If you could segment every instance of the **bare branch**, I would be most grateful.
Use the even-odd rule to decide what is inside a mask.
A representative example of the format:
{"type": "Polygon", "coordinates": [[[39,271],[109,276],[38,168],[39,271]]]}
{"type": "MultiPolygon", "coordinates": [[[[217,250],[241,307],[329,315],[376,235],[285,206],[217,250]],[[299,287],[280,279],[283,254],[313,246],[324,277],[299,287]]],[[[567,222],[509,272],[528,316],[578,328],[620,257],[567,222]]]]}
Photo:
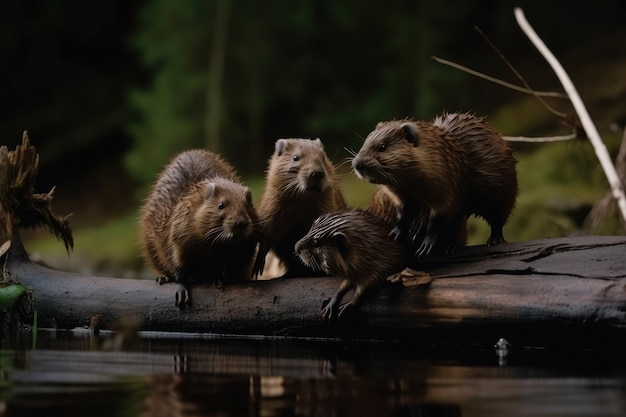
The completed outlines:
{"type": "Polygon", "coordinates": [[[607,150],[596,128],[589,115],[585,106],[571,80],[557,59],[547,47],[527,21],[521,8],[515,8],[514,11],[517,22],[522,30],[550,65],[561,82],[573,105],[576,111],[588,138],[592,144],[610,185],[613,196],[617,201],[623,218],[626,220],[626,198],[623,187],[607,150]]]}
{"type": "Polygon", "coordinates": [[[515,142],[542,143],[553,142],[570,140],[574,139],[578,137],[577,131],[575,131],[567,135],[547,137],[534,137],[512,136],[503,136],[503,139],[507,141],[515,142]]]}
{"type": "Polygon", "coordinates": [[[555,109],[546,103],[541,97],[534,93],[534,90],[530,86],[523,76],[515,68],[488,37],[482,31],[479,27],[475,26],[475,28],[483,38],[489,45],[498,55],[528,90],[542,103],[545,108],[553,114],[559,117],[566,119],[568,115],[566,113],[560,112],[555,109]]]}
{"type": "Polygon", "coordinates": [[[536,91],[513,84],[471,69],[461,65],[432,55],[432,58],[439,63],[455,68],[478,77],[517,91],[538,96],[555,98],[564,99],[568,99],[568,96],[564,94],[556,92],[550,92],[536,91]]]}

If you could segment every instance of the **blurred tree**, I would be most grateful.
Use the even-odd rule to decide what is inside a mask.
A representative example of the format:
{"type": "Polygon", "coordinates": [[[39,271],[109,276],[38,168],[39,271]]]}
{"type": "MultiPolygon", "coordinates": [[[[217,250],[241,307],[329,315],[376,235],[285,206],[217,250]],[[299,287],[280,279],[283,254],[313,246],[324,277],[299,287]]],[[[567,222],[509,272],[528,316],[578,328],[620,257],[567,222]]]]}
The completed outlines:
{"type": "MultiPolygon", "coordinates": [[[[147,84],[130,95],[130,102],[137,115],[130,128],[136,145],[127,158],[129,169],[144,182],[151,182],[155,174],[173,153],[186,147],[205,146],[222,154],[244,173],[260,173],[277,137],[321,137],[332,159],[348,156],[343,147],[358,148],[364,136],[381,120],[409,117],[429,119],[442,111],[476,111],[482,114],[511,92],[495,86],[484,95],[484,82],[471,79],[462,72],[438,64],[430,58],[435,54],[513,81],[510,72],[473,29],[477,25],[502,47],[500,39],[512,42],[511,32],[518,33],[510,7],[491,0],[483,0],[473,3],[389,0],[381,7],[355,0],[301,2],[270,0],[262,3],[221,0],[174,3],[163,0],[152,0],[143,7],[134,44],[152,77],[147,84]]],[[[548,15],[557,15],[561,6],[537,5],[530,1],[522,1],[533,18],[539,11],[548,15]]],[[[530,79],[545,79],[534,74],[536,65],[528,65],[521,70],[530,79]]],[[[518,34],[510,58],[516,61],[522,36],[518,34]]],[[[541,29],[556,30],[548,21],[541,29]]]]}
{"type": "Polygon", "coordinates": [[[206,140],[207,148],[215,152],[220,152],[220,133],[222,102],[222,84],[225,61],[225,52],[227,40],[228,22],[230,18],[231,0],[217,0],[214,24],[214,29],[213,44],[211,48],[207,87],[206,140]]]}
{"type": "MultiPolygon", "coordinates": [[[[430,56],[434,42],[441,43],[446,39],[430,36],[426,3],[395,1],[398,7],[389,7],[382,16],[377,8],[360,6],[356,1],[335,2],[327,0],[307,2],[234,3],[232,13],[227,0],[173,4],[162,0],[154,0],[144,6],[134,44],[154,78],[144,89],[134,91],[130,97],[131,106],[136,110],[137,120],[130,126],[137,145],[127,157],[128,168],[144,182],[151,182],[156,172],[172,154],[186,147],[203,146],[222,153],[240,167],[259,172],[278,137],[321,137],[332,154],[348,143],[357,143],[377,121],[386,118],[429,115],[440,108],[445,95],[431,93],[435,85],[430,56]]],[[[449,78],[459,78],[458,72],[443,72],[449,78]]],[[[437,10],[441,13],[448,11],[442,7],[437,10]]]]}
{"type": "Polygon", "coordinates": [[[205,113],[204,94],[206,81],[207,55],[206,45],[209,38],[208,22],[210,17],[210,6],[207,2],[199,0],[182,3],[156,0],[146,3],[139,17],[138,30],[132,44],[139,51],[142,63],[152,71],[153,76],[145,88],[132,90],[128,100],[137,117],[129,126],[135,145],[126,156],[126,164],[131,173],[144,183],[150,183],[155,179],[155,174],[168,160],[175,153],[189,147],[202,146],[204,136],[202,121],[205,113]]]}

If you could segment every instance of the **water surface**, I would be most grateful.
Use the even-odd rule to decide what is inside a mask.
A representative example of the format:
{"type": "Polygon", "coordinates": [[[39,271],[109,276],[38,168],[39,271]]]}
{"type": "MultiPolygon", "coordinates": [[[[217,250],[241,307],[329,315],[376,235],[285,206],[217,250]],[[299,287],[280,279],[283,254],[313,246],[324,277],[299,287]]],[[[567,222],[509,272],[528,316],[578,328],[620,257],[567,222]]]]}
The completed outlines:
{"type": "Polygon", "coordinates": [[[301,340],[220,337],[203,335],[144,334],[131,342],[118,343],[110,334],[96,337],[80,332],[40,332],[34,342],[31,334],[14,343],[6,343],[0,354],[0,411],[7,416],[264,416],[570,416],[626,416],[626,362],[622,356],[600,355],[587,351],[554,351],[539,347],[517,346],[504,358],[498,356],[493,346],[427,346],[374,342],[344,342],[337,340],[301,340]]]}

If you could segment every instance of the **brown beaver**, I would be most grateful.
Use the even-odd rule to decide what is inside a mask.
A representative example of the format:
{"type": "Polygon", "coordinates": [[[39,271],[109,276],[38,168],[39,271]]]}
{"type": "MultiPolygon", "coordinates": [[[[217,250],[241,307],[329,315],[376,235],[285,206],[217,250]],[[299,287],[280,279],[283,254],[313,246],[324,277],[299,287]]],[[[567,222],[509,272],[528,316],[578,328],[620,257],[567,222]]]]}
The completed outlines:
{"type": "Polygon", "coordinates": [[[250,190],[241,183],[233,167],[219,156],[206,150],[196,149],[185,151],[174,157],[158,177],[140,210],[139,228],[141,252],[148,264],[161,275],[160,282],[176,282],[181,284],[176,293],[176,305],[181,307],[190,300],[187,286],[195,282],[207,282],[224,283],[251,279],[254,255],[260,235],[255,229],[258,217],[252,202],[250,190]]]}
{"type": "MultiPolygon", "coordinates": [[[[286,266],[287,271],[283,277],[310,276],[315,272],[301,263],[294,253],[294,244],[308,232],[314,220],[322,214],[347,207],[334,167],[327,156],[320,138],[315,140],[296,138],[278,139],[275,143],[275,150],[268,163],[264,190],[258,206],[260,228],[268,238],[270,247],[286,266]]],[[[259,256],[263,255],[260,250],[259,256]]]]}
{"type": "Polygon", "coordinates": [[[492,229],[487,244],[492,245],[505,241],[502,230],[514,206],[518,190],[516,164],[512,151],[493,127],[484,118],[465,113],[444,114],[431,122],[409,120],[381,122],[367,137],[357,155],[353,158],[352,165],[359,177],[367,179],[371,182],[386,185],[399,197],[403,205],[397,226],[392,233],[394,239],[407,232],[409,223],[426,211],[428,217],[421,242],[416,252],[418,257],[444,253],[454,247],[454,242],[469,215],[474,214],[484,218],[492,229]]]}
{"type": "Polygon", "coordinates": [[[392,227],[379,217],[362,210],[343,210],[322,215],[314,221],[309,232],[296,243],[295,251],[306,265],[315,270],[322,271],[327,274],[340,276],[342,281],[337,291],[322,311],[323,318],[333,318],[337,312],[339,317],[347,310],[358,306],[365,292],[383,284],[388,276],[401,271],[406,266],[407,252],[405,245],[388,238],[392,227]],[[344,296],[351,287],[355,287],[354,297],[348,303],[338,306],[344,296]]]}

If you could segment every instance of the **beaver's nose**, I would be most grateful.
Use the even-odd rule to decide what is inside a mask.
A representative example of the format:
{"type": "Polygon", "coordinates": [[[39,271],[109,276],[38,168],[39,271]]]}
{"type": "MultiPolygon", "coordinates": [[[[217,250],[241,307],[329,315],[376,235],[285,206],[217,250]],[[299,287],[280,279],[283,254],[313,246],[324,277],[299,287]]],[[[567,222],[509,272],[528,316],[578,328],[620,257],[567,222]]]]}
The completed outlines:
{"type": "Polygon", "coordinates": [[[355,157],[352,162],[352,165],[356,172],[363,175],[363,171],[366,169],[366,165],[362,158],[355,157]]]}
{"type": "Polygon", "coordinates": [[[244,229],[248,227],[249,223],[248,219],[244,217],[240,217],[234,221],[234,228],[239,230],[244,229]]]}
{"type": "Polygon", "coordinates": [[[315,171],[313,171],[310,175],[310,179],[316,181],[318,181],[324,178],[324,172],[319,170],[315,171]]]}
{"type": "Polygon", "coordinates": [[[301,240],[300,240],[296,242],[294,249],[296,254],[300,254],[300,252],[302,248],[303,245],[301,240]]]}

